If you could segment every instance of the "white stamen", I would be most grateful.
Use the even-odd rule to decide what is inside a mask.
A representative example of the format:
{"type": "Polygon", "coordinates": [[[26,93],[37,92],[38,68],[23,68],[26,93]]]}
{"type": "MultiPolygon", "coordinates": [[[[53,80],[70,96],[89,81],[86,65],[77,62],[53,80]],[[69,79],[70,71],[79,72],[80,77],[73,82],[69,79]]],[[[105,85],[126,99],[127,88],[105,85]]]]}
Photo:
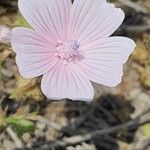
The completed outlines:
{"type": "Polygon", "coordinates": [[[64,64],[67,64],[68,62],[75,61],[75,60],[83,58],[84,54],[84,52],[80,49],[80,45],[78,41],[71,39],[72,40],[65,42],[61,42],[63,41],[58,40],[57,45],[57,51],[56,56],[64,60],[64,64]]]}

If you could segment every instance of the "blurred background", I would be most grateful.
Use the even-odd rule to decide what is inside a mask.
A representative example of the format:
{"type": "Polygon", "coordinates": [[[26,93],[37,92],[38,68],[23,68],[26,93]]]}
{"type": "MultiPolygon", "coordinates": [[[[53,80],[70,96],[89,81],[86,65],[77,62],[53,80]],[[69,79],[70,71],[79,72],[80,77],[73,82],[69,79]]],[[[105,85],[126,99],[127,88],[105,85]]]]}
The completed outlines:
{"type": "MultiPolygon", "coordinates": [[[[136,42],[137,46],[124,68],[125,73],[121,84],[115,88],[108,88],[94,83],[95,97],[91,103],[81,102],[72,102],[71,100],[53,101],[48,101],[40,91],[40,78],[29,80],[25,80],[19,75],[15,61],[15,55],[12,51],[10,45],[6,45],[0,44],[0,128],[0,150],[32,149],[35,150],[150,150],[150,0],[111,0],[108,2],[113,2],[117,7],[121,7],[126,12],[126,18],[122,25],[114,34],[132,38],[136,42]]],[[[21,26],[19,25],[25,26],[26,23],[19,13],[18,13],[17,0],[0,0],[0,24],[10,26],[8,27],[21,26]]]]}

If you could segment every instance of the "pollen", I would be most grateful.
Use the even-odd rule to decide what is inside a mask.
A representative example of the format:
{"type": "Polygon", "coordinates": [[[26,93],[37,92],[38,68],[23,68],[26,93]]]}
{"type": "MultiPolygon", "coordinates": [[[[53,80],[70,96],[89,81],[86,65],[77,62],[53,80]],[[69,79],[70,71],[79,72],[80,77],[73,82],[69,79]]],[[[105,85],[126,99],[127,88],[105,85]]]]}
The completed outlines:
{"type": "Polygon", "coordinates": [[[64,64],[67,64],[68,62],[80,60],[84,58],[84,52],[80,49],[81,47],[80,48],[80,43],[77,41],[73,39],[70,40],[66,42],[58,41],[57,42],[57,51],[56,56],[64,61],[64,64]]]}

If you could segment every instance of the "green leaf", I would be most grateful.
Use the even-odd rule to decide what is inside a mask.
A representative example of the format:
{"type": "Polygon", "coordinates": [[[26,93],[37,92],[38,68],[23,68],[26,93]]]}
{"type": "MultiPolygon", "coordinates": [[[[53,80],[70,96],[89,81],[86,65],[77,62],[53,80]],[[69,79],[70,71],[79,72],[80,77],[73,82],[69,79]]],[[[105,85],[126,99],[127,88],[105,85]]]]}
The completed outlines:
{"type": "Polygon", "coordinates": [[[149,138],[150,138],[150,123],[146,124],[142,127],[144,135],[145,136],[149,138]]]}
{"type": "Polygon", "coordinates": [[[31,28],[31,27],[22,15],[19,13],[17,19],[14,24],[13,26],[16,27],[21,27],[19,26],[24,27],[31,28]]]}
{"type": "Polygon", "coordinates": [[[18,136],[21,136],[25,133],[32,133],[34,132],[36,127],[35,127],[34,123],[29,120],[22,118],[24,117],[18,116],[11,116],[7,118],[6,119],[6,123],[11,126],[13,130],[17,133],[18,136]]]}

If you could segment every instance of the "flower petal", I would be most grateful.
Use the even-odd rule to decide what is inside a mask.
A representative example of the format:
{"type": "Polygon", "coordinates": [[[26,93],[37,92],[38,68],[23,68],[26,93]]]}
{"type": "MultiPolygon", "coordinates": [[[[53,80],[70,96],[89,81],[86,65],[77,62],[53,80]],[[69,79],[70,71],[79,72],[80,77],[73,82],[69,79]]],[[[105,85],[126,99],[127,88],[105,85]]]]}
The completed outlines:
{"type": "Polygon", "coordinates": [[[104,38],[108,37],[120,26],[123,21],[125,16],[123,11],[120,9],[116,8],[111,4],[105,2],[107,1],[103,0],[79,0],[81,1],[75,0],[74,4],[73,5],[73,9],[71,13],[70,20],[70,27],[72,31],[71,36],[78,40],[83,45],[87,43],[92,42],[100,38],[104,38]]]}
{"type": "Polygon", "coordinates": [[[26,55],[27,51],[29,53],[39,53],[43,52],[41,53],[51,52],[55,52],[56,48],[56,46],[52,43],[50,42],[48,38],[45,38],[40,35],[40,34],[35,31],[31,29],[20,27],[16,27],[18,28],[14,28],[12,31],[11,44],[12,42],[13,50],[17,53],[25,53],[26,55]]]}
{"type": "Polygon", "coordinates": [[[16,28],[12,30],[12,36],[11,38],[12,48],[16,53],[17,54],[16,58],[16,62],[19,68],[19,70],[22,76],[26,78],[30,78],[38,76],[43,74],[47,72],[56,64],[57,60],[55,56],[55,53],[56,47],[48,41],[48,40],[41,37],[33,30],[28,29],[24,28],[16,28]]]}
{"type": "Polygon", "coordinates": [[[93,99],[94,91],[93,93],[93,88],[90,82],[78,67],[73,64],[64,65],[61,61],[61,63],[59,63],[54,67],[46,74],[43,76],[42,81],[41,88],[44,94],[50,99],[59,100],[64,98],[68,98],[73,100],[77,100],[90,101],[93,99]]]}
{"type": "Polygon", "coordinates": [[[106,1],[107,0],[74,0],[73,5],[71,11],[69,22],[68,35],[68,39],[74,37],[72,38],[76,38],[77,35],[80,35],[82,30],[86,28],[87,25],[90,21],[99,11],[103,5],[106,1]]]}
{"type": "Polygon", "coordinates": [[[135,46],[135,43],[130,39],[122,37],[109,37],[111,38],[101,39],[96,41],[91,44],[92,45],[89,44],[81,48],[84,50],[85,56],[85,60],[84,58],[82,62],[80,62],[80,66],[85,74],[87,75],[88,79],[94,82],[108,86],[113,87],[118,85],[121,81],[121,80],[123,73],[123,65],[127,60],[129,56],[133,50],[135,46]]]}
{"type": "Polygon", "coordinates": [[[61,38],[65,36],[67,29],[68,21],[70,12],[71,4],[71,0],[28,0],[30,1],[24,0],[19,0],[19,8],[22,14],[30,25],[37,31],[39,31],[41,34],[50,35],[50,37],[52,41],[61,40],[61,38]]]}

